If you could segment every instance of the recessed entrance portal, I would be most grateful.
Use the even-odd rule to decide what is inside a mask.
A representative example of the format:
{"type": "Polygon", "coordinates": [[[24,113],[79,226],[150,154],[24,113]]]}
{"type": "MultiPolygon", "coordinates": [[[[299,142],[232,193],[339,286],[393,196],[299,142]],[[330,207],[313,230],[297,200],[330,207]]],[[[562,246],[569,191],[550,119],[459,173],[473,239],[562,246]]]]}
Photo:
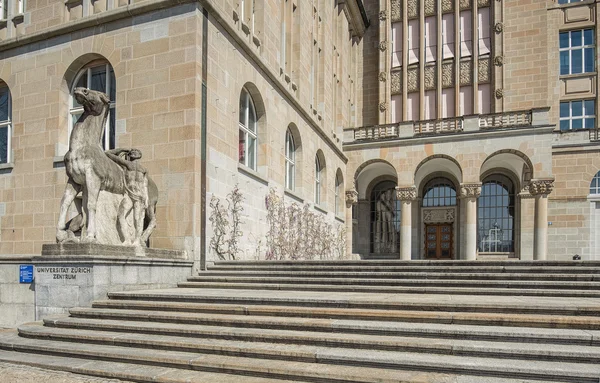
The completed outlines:
{"type": "Polygon", "coordinates": [[[453,243],[453,224],[426,224],[426,241],[425,245],[426,253],[426,259],[452,259],[453,243]]]}

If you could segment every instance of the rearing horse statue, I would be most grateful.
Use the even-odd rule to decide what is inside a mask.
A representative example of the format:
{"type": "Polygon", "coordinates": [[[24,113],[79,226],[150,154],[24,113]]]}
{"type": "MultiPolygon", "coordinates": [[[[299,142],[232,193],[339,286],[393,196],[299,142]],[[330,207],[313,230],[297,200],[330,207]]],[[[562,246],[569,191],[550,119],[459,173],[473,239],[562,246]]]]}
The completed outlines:
{"type": "MultiPolygon", "coordinates": [[[[83,191],[83,211],[85,218],[83,225],[87,228],[79,241],[86,243],[96,243],[96,213],[98,198],[101,190],[116,194],[123,195],[127,194],[123,169],[106,155],[101,145],[101,141],[109,112],[109,99],[107,95],[101,92],[79,87],[74,90],[74,96],[78,103],[83,105],[84,112],[75,124],[70,137],[69,149],[64,158],[68,181],[61,202],[56,236],[58,244],[68,240],[76,240],[73,232],[67,229],[67,215],[69,207],[79,192],[83,191]]],[[[156,186],[148,177],[148,202],[146,212],[147,225],[142,236],[143,240],[147,240],[155,226],[155,210],[158,194],[156,186]]],[[[117,224],[115,221],[109,224],[117,224]]]]}

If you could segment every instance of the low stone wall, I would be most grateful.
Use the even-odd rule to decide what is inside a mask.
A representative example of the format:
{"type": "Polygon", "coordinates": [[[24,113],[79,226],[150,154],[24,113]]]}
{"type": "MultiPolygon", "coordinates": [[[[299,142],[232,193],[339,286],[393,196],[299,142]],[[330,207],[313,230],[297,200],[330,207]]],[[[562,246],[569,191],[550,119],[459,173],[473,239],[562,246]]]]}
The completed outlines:
{"type": "Polygon", "coordinates": [[[29,283],[19,283],[19,265],[24,264],[31,264],[32,256],[12,256],[10,257],[0,257],[0,327],[13,327],[18,324],[35,320],[35,292],[34,285],[29,283]]]}

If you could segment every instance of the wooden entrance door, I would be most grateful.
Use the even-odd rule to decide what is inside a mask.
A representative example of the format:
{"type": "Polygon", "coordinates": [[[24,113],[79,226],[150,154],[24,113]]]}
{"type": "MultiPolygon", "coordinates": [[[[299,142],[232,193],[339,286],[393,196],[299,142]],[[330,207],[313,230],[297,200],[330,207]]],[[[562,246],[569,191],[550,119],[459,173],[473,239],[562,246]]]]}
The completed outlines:
{"type": "Polygon", "coordinates": [[[425,247],[426,259],[452,259],[453,241],[453,224],[428,224],[426,227],[426,232],[425,247]]]}

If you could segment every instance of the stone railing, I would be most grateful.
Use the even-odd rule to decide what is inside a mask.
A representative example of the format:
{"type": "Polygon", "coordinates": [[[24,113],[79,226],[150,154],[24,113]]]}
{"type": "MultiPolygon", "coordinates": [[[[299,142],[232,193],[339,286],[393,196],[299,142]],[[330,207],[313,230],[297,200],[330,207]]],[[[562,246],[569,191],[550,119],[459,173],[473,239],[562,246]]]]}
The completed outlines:
{"type": "MultiPolygon", "coordinates": [[[[407,138],[431,135],[481,131],[488,131],[496,129],[503,129],[535,127],[546,127],[551,126],[549,122],[549,108],[539,108],[530,110],[480,115],[471,115],[433,120],[409,121],[383,125],[378,125],[344,129],[344,143],[350,143],[407,138]]],[[[598,140],[598,132],[590,132],[590,140],[598,140]]]]}
{"type": "Polygon", "coordinates": [[[482,115],[479,116],[479,129],[489,129],[511,127],[511,128],[515,127],[532,126],[532,111],[517,111],[515,112],[510,112],[482,115]]]}
{"type": "Polygon", "coordinates": [[[377,140],[382,139],[397,138],[399,132],[398,128],[398,124],[389,124],[385,125],[377,125],[373,126],[361,127],[354,129],[354,141],[365,140],[377,140]]]}
{"type": "Polygon", "coordinates": [[[434,134],[453,133],[462,131],[463,121],[464,120],[460,117],[456,118],[449,118],[437,120],[426,120],[414,122],[414,135],[429,134],[434,134]]]}

